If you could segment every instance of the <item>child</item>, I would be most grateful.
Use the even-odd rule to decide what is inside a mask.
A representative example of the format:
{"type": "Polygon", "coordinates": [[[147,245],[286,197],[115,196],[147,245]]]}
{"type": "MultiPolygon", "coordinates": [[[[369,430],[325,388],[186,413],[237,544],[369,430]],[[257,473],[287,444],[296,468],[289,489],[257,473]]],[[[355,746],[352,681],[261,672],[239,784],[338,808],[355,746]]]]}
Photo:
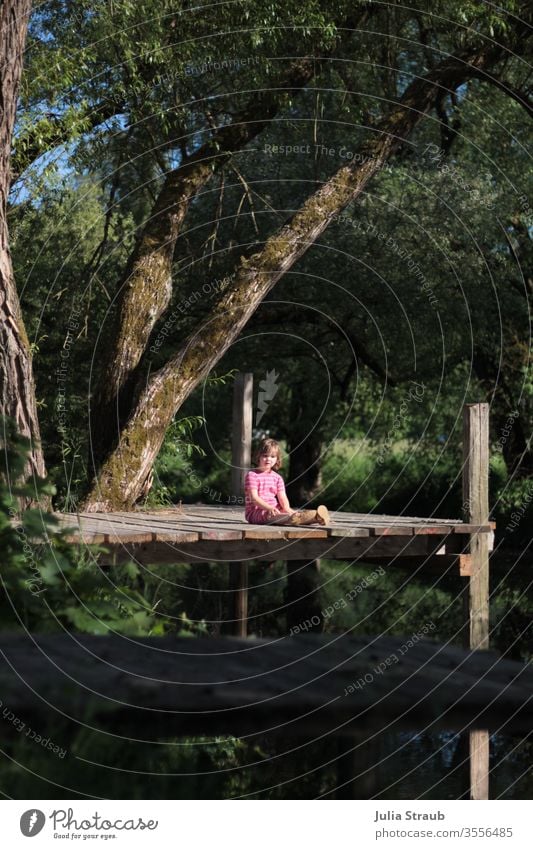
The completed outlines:
{"type": "Polygon", "coordinates": [[[293,510],[290,506],[285,490],[285,485],[283,479],[277,472],[282,464],[280,445],[274,439],[264,439],[261,444],[255,456],[256,469],[247,473],[245,480],[245,517],[248,522],[259,524],[264,523],[290,525],[305,525],[315,523],[326,525],[329,521],[329,514],[327,508],[322,505],[315,510],[293,510]]]}

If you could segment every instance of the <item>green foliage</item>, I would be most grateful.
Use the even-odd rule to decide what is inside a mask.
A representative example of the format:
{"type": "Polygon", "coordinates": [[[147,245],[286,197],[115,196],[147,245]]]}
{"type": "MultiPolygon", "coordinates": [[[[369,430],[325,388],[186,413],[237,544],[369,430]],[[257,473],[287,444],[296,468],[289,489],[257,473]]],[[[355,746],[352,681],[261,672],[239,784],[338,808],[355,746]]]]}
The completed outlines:
{"type": "Polygon", "coordinates": [[[165,438],[154,469],[154,484],[149,493],[145,502],[146,507],[176,504],[197,490],[199,480],[194,469],[194,457],[206,457],[206,453],[202,447],[193,441],[193,433],[205,424],[205,419],[199,415],[180,418],[174,421],[166,432],[165,438]]]}
{"type": "Polygon", "coordinates": [[[94,787],[99,786],[99,794],[105,798],[121,798],[125,792],[132,799],[149,799],[172,798],[197,799],[207,794],[209,798],[231,798],[245,790],[251,784],[243,775],[247,759],[253,759],[253,748],[237,738],[215,736],[207,741],[200,738],[182,738],[165,743],[145,744],[136,741],[134,746],[114,736],[100,734],[88,728],[80,730],[70,742],[65,736],[65,729],[60,722],[48,734],[61,749],[58,759],[39,746],[25,740],[23,734],[8,734],[8,749],[11,760],[4,756],[0,770],[0,785],[9,789],[13,798],[61,798],[67,789],[69,798],[82,798],[93,795],[94,787]]]}
{"type": "Polygon", "coordinates": [[[54,494],[54,488],[49,482],[41,480],[23,481],[23,473],[27,462],[29,442],[19,436],[12,421],[3,420],[1,444],[2,470],[0,474],[0,547],[2,559],[0,611],[2,629],[20,629],[56,631],[60,626],[91,634],[122,633],[141,636],[162,634],[171,629],[190,634],[193,629],[184,616],[177,626],[157,611],[158,599],[154,597],[151,603],[140,590],[141,573],[138,566],[132,563],[107,574],[97,565],[97,556],[103,551],[96,546],[75,547],[68,539],[68,528],[60,527],[57,517],[41,506],[20,511],[18,499],[23,498],[42,502],[54,494]]]}

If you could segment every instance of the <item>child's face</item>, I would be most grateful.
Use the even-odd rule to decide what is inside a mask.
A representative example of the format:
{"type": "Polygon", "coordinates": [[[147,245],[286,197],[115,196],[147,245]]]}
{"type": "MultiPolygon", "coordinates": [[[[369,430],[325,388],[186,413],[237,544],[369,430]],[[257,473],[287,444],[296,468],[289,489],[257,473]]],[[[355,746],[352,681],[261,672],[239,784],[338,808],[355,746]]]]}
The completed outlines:
{"type": "Polygon", "coordinates": [[[270,470],[276,463],[278,459],[277,454],[272,452],[268,452],[270,453],[260,455],[259,460],[259,468],[262,470],[270,470]]]}

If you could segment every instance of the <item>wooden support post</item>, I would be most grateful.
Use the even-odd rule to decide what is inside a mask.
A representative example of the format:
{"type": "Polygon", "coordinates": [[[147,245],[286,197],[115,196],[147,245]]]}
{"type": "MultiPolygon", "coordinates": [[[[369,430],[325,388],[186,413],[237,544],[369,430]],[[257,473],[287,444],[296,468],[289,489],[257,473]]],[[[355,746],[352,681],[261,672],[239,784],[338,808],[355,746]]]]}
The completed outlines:
{"type": "Polygon", "coordinates": [[[231,591],[231,617],[232,623],[231,632],[234,636],[243,637],[247,637],[248,603],[248,566],[246,562],[231,562],[229,565],[229,587],[231,591]]]}
{"type": "MultiPolygon", "coordinates": [[[[237,499],[237,503],[241,503],[244,495],[244,481],[245,475],[251,464],[251,451],[253,412],[253,373],[239,373],[235,378],[233,400],[232,443],[232,475],[231,479],[232,493],[237,499]]],[[[229,566],[229,585],[232,592],[231,617],[233,624],[232,631],[235,636],[247,637],[248,601],[248,566],[246,562],[232,562],[229,566]]]]}
{"type": "MultiPolygon", "coordinates": [[[[487,525],[489,520],[489,404],[465,405],[463,420],[463,517],[465,522],[478,525],[487,525]]],[[[489,649],[489,536],[485,533],[470,535],[471,572],[468,595],[465,600],[468,604],[468,647],[472,649],[489,649]]],[[[470,731],[470,798],[474,800],[485,800],[489,798],[489,733],[485,730],[470,731]]]]}
{"type": "Polygon", "coordinates": [[[347,738],[337,738],[338,753],[337,764],[337,787],[335,793],[335,799],[371,799],[379,792],[378,765],[380,760],[379,743],[379,735],[373,735],[368,731],[368,737],[358,732],[347,738]]]}
{"type": "Polygon", "coordinates": [[[233,397],[232,444],[232,470],[231,481],[232,495],[242,500],[244,493],[244,478],[251,465],[251,451],[253,412],[253,373],[238,373],[235,379],[233,397]]]}
{"type": "Polygon", "coordinates": [[[286,609],[287,631],[291,634],[314,632],[322,633],[324,624],[324,617],[320,601],[320,560],[305,561],[295,560],[286,562],[287,574],[286,597],[286,609]]]}

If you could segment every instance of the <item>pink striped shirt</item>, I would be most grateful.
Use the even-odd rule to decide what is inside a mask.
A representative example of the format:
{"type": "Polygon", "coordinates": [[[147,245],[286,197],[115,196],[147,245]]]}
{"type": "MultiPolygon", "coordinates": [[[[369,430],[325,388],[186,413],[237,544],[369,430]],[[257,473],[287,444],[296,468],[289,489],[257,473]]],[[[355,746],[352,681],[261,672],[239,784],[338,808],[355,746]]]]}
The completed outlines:
{"type": "Polygon", "coordinates": [[[275,471],[261,472],[249,471],[246,476],[245,481],[245,517],[248,518],[251,513],[258,507],[252,500],[250,494],[250,489],[257,489],[258,496],[272,507],[280,508],[280,504],[277,498],[278,493],[285,492],[285,485],[282,477],[275,471]]]}

